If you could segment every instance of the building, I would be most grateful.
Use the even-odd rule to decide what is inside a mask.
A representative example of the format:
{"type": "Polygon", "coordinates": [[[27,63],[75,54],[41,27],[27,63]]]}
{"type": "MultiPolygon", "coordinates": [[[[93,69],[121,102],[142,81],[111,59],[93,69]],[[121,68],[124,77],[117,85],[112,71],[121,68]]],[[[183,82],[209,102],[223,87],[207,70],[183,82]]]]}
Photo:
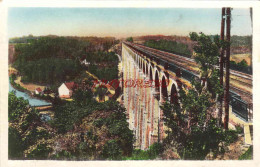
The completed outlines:
{"type": "Polygon", "coordinates": [[[89,66],[90,64],[90,62],[87,62],[86,59],[80,61],[82,65],[83,63],[85,66],[89,66]]]}
{"type": "Polygon", "coordinates": [[[73,82],[66,82],[68,83],[63,83],[58,89],[59,97],[62,98],[70,98],[72,96],[73,92],[73,90],[77,88],[77,84],[73,82]]]}
{"type": "Polygon", "coordinates": [[[38,87],[38,88],[35,89],[35,94],[40,95],[38,94],[43,95],[43,93],[42,89],[38,87]]]}

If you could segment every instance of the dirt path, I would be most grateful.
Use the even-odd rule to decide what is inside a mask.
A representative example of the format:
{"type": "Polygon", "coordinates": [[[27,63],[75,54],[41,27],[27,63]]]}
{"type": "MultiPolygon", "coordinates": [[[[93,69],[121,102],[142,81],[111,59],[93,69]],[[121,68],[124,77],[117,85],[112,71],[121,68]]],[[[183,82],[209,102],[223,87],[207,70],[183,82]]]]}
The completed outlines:
{"type": "Polygon", "coordinates": [[[36,88],[40,87],[43,91],[45,87],[46,86],[43,86],[35,84],[30,83],[26,84],[22,82],[21,81],[21,76],[17,77],[17,79],[15,81],[15,83],[19,84],[26,89],[32,92],[34,92],[36,88]]]}

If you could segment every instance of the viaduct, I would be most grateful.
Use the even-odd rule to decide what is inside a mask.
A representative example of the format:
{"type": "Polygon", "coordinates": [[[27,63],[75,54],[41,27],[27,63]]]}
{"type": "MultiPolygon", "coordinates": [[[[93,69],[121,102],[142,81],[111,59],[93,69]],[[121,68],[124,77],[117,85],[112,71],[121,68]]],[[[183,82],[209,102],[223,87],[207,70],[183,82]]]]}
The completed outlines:
{"type": "MultiPolygon", "coordinates": [[[[163,113],[160,108],[160,105],[167,99],[172,103],[178,103],[178,92],[181,87],[188,88],[191,86],[190,81],[195,77],[199,77],[198,68],[193,59],[192,59],[146,47],[142,45],[126,42],[122,42],[122,61],[121,70],[123,78],[127,83],[123,84],[123,101],[126,108],[129,122],[129,126],[133,131],[136,139],[135,148],[146,149],[155,142],[161,141],[165,136],[166,127],[164,127],[162,119],[163,113]],[[132,83],[141,81],[148,83],[148,86],[144,86],[147,84],[132,83]],[[161,83],[153,82],[153,86],[149,85],[149,81],[159,81],[161,83]]],[[[230,109],[233,114],[246,124],[252,122],[253,109],[252,108],[252,76],[235,71],[231,71],[230,109]]]]}

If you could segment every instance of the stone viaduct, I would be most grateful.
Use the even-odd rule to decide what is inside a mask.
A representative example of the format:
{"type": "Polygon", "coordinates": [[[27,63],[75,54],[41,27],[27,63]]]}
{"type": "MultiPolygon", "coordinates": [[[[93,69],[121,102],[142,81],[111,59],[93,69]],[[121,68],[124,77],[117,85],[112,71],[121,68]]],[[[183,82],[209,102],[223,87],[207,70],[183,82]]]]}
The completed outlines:
{"type": "MultiPolygon", "coordinates": [[[[163,114],[160,107],[167,98],[172,103],[178,103],[178,92],[181,87],[187,88],[191,86],[190,83],[191,79],[195,77],[199,77],[197,73],[190,72],[181,66],[159,58],[150,54],[146,54],[144,51],[135,49],[130,43],[124,42],[122,45],[122,62],[121,69],[123,76],[124,84],[122,84],[123,90],[123,99],[125,107],[126,107],[130,130],[133,130],[136,139],[135,148],[146,149],[155,142],[161,141],[165,136],[165,131],[167,127],[165,127],[162,120],[163,114]]],[[[247,113],[248,109],[246,107],[247,113]]]]}

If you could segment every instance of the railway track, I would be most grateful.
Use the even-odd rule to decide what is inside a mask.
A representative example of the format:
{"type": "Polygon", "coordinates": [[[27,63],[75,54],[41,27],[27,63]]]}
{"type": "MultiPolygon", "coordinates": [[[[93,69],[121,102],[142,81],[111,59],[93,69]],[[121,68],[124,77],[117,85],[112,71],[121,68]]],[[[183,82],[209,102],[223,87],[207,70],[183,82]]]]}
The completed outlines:
{"type": "MultiPolygon", "coordinates": [[[[198,70],[196,70],[198,67],[194,59],[185,57],[167,52],[147,47],[140,44],[135,44],[127,42],[126,44],[136,50],[140,52],[144,53],[148,55],[155,56],[163,60],[165,60],[175,64],[180,67],[191,72],[195,75],[199,75],[199,74],[198,70]]],[[[252,89],[252,75],[247,74],[233,70],[230,70],[231,75],[230,79],[231,83],[231,90],[232,90],[238,94],[246,101],[249,103],[252,103],[252,92],[248,91],[237,85],[236,86],[231,82],[236,82],[244,86],[248,87],[252,89]]]]}

